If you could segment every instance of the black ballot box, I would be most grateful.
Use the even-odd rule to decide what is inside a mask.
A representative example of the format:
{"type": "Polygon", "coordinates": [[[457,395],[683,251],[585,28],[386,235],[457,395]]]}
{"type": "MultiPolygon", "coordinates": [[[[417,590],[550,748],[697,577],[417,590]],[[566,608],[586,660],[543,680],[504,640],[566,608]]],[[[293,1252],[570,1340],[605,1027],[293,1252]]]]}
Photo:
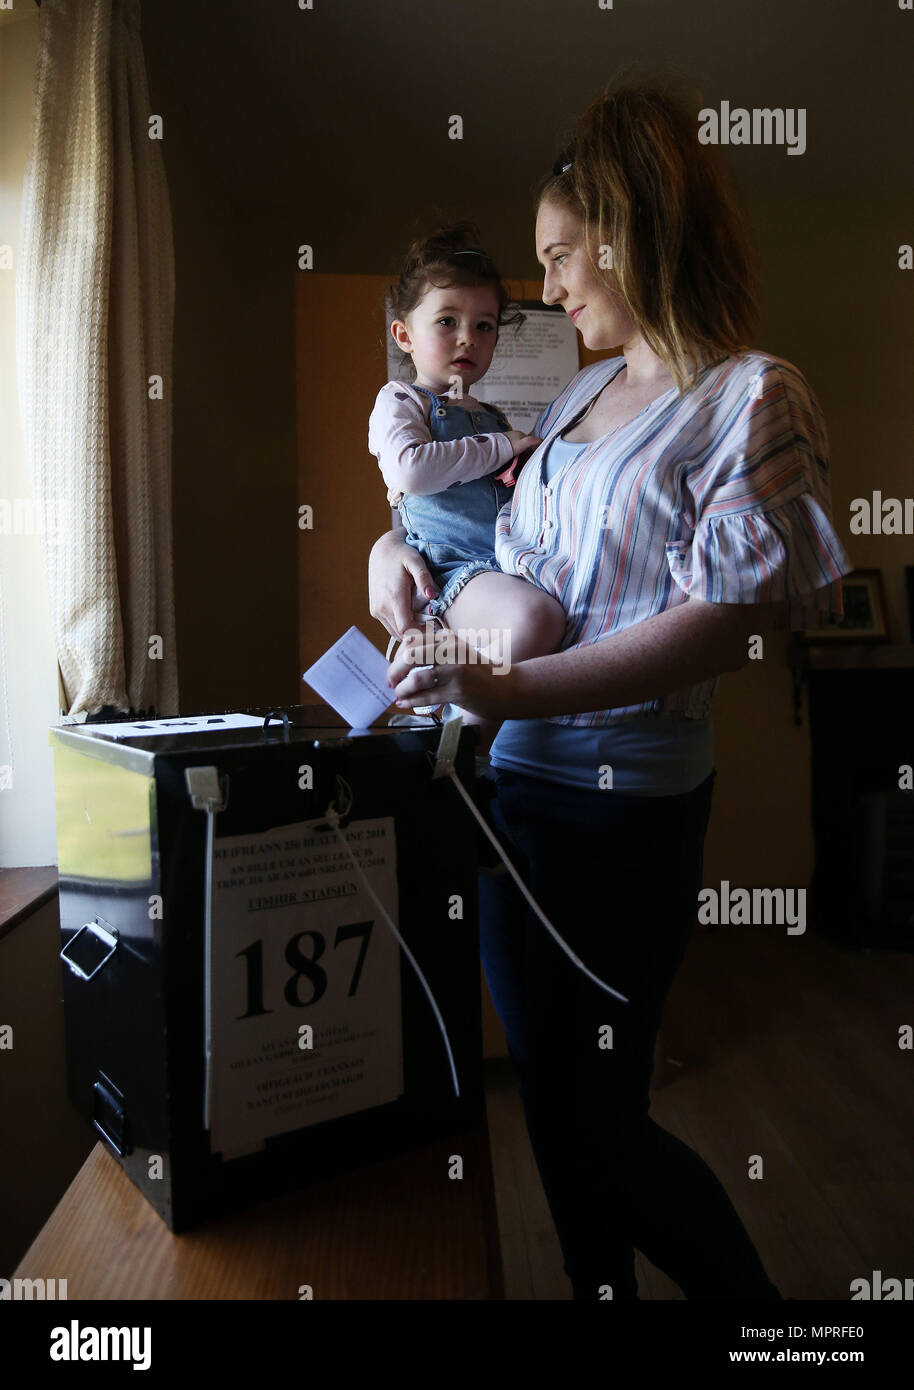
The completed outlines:
{"type": "MultiPolygon", "coordinates": [[[[362,1166],[484,1123],[476,873],[477,825],[448,776],[432,777],[441,733],[436,727],[348,730],[327,707],[296,706],[264,721],[265,711],[117,725],[84,724],[52,728],[58,832],[62,976],[70,1096],[170,1228],[183,1230],[210,1214],[362,1166]],[[426,978],[439,1018],[406,952],[426,978]]],[[[472,785],[475,731],[461,730],[453,765],[464,786],[472,785]]]]}

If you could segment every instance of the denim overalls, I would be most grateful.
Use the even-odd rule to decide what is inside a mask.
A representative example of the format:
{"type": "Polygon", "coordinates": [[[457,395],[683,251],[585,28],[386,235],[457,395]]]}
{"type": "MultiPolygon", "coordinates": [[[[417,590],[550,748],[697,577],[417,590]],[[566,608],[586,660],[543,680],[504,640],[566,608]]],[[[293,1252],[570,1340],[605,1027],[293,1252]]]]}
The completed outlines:
{"type": "MultiPolygon", "coordinates": [[[[428,614],[439,617],[467,582],[479,572],[500,570],[494,555],[495,521],[500,509],[512,501],[513,489],[496,480],[495,474],[453,485],[433,495],[405,494],[398,506],[409,544],[419,550],[433,571],[442,593],[428,604],[428,614]]],[[[413,387],[430,399],[429,430],[434,441],[450,441],[477,434],[506,432],[510,427],[505,415],[496,407],[471,412],[447,396],[438,396],[423,387],[413,387]]],[[[499,465],[494,472],[503,472],[511,461],[499,465]]]]}

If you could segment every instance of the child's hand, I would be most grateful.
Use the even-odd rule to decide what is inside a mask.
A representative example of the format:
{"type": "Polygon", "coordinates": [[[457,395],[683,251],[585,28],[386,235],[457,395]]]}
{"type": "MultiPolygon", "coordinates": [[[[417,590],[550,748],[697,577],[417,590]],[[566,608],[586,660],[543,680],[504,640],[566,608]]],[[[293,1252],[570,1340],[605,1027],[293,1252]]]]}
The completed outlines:
{"type": "Polygon", "coordinates": [[[526,434],[521,431],[512,429],[506,432],[513,445],[515,458],[527,451],[537,448],[543,441],[535,435],[526,434]]]}
{"type": "Polygon", "coordinates": [[[522,457],[531,452],[541,444],[541,439],[533,435],[526,435],[519,431],[512,430],[508,432],[515,446],[515,456],[513,462],[502,472],[496,475],[496,479],[508,487],[514,487],[516,480],[516,473],[521,464],[522,457]]]}

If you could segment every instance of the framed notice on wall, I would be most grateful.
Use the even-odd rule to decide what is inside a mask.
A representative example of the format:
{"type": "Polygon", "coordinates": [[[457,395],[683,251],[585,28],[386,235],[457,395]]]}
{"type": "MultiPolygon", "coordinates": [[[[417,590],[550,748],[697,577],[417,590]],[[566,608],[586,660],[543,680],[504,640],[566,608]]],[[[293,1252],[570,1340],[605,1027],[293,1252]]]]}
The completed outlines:
{"type": "MultiPolygon", "coordinates": [[[[536,300],[519,302],[526,319],[521,326],[502,326],[491,367],[485,377],[472,388],[472,394],[481,401],[499,406],[506,414],[513,428],[529,431],[544,408],[554,400],[579,369],[578,334],[571,320],[562,309],[548,307],[536,300]]],[[[386,315],[387,365],[389,379],[413,380],[411,362],[404,363],[390,333],[393,314],[389,301],[386,315]]]]}
{"type": "MultiPolygon", "coordinates": [[[[216,838],[213,859],[211,1149],[227,1159],[259,1148],[267,1138],[394,1101],[403,1093],[403,1058],[399,945],[358,878],[348,854],[336,838],[305,823],[281,826],[265,833],[216,838]]],[[[351,822],[346,839],[365,875],[395,923],[398,919],[395,830],[392,817],[351,822]]]]}
{"type": "Polygon", "coordinates": [[[499,340],[490,370],[481,384],[481,399],[498,404],[505,412],[514,428],[531,431],[541,411],[552,402],[579,370],[579,336],[570,318],[561,308],[549,308],[538,301],[520,301],[526,319],[519,329],[509,326],[500,330],[499,340]]]}

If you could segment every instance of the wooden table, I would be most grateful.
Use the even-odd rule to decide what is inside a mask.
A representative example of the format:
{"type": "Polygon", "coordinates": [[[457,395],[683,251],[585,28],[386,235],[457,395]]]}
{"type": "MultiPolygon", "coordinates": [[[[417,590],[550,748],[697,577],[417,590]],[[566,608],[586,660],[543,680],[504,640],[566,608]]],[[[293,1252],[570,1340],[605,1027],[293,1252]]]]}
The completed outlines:
{"type": "Polygon", "coordinates": [[[14,1278],[67,1278],[67,1299],[112,1300],[299,1300],[303,1285],[311,1285],[314,1300],[386,1299],[488,1300],[504,1298],[488,1135],[484,1128],[454,1136],[357,1172],[211,1220],[190,1231],[173,1235],[101,1143],[97,1144],[15,1271],[14,1278]],[[463,1156],[463,1179],[449,1178],[449,1155],[463,1156]]]}

